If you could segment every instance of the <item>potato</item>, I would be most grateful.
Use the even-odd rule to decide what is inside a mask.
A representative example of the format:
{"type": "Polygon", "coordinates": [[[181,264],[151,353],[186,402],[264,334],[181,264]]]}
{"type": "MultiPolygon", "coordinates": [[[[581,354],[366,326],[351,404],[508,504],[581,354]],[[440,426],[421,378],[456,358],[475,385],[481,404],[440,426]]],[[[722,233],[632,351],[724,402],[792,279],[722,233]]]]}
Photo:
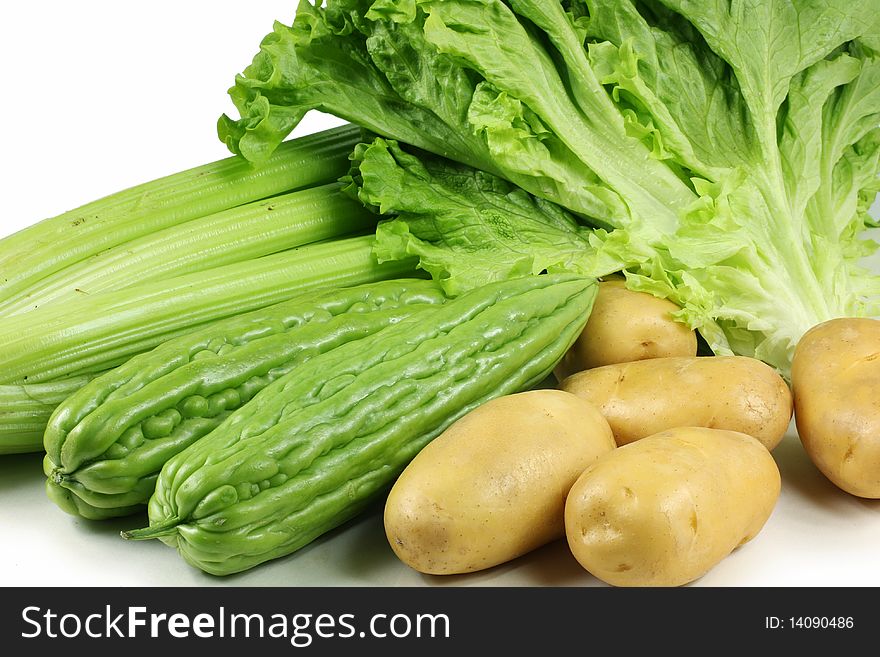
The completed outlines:
{"type": "Polygon", "coordinates": [[[564,500],[572,484],[590,463],[615,447],[609,425],[593,406],[568,393],[548,388],[493,399],[461,418],[421,451],[400,476],[388,496],[384,514],[385,531],[392,549],[404,563],[425,574],[450,574],[471,572],[503,563],[564,535],[564,500]]]}
{"type": "Polygon", "coordinates": [[[792,377],[796,425],[804,448],[820,471],[838,487],[855,496],[875,499],[880,498],[880,376],[880,320],[845,318],[833,320],[817,325],[804,335],[797,346],[793,360],[792,377]]]}
{"type": "Polygon", "coordinates": [[[751,539],[760,531],[771,514],[780,491],[780,475],[772,455],[755,439],[742,433],[697,427],[684,427],[662,432],[608,453],[586,469],[570,491],[565,508],[565,528],[570,549],[580,564],[597,578],[616,586],[679,586],[699,578],[739,546],[751,539]]]}
{"type": "Polygon", "coordinates": [[[680,309],[674,302],[646,293],[628,290],[623,280],[614,279],[599,283],[598,291],[589,320],[581,334],[557,366],[554,372],[559,381],[574,373],[596,367],[651,358],[681,356],[695,356],[697,352],[697,334],[684,324],[674,320],[670,314],[680,309]]]}
{"type": "Polygon", "coordinates": [[[606,366],[578,373],[564,380],[560,387],[596,405],[611,425],[617,444],[623,445],[660,431],[680,426],[698,426],[738,431],[753,436],[771,450],[781,441],[790,423],[792,411],[791,394],[785,382],[772,368],[758,360],[744,357],[695,357],[691,358],[660,358],[606,366]]]}

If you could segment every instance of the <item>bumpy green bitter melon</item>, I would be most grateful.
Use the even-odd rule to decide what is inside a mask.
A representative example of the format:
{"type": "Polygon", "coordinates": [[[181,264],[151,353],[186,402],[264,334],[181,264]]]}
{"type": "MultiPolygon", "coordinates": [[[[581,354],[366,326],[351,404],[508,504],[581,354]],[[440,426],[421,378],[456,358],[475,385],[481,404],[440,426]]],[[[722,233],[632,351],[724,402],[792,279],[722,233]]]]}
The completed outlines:
{"type": "Polygon", "coordinates": [[[149,506],[150,527],[122,534],[129,539],[158,538],[175,547],[188,562],[214,575],[235,573],[297,550],[353,516],[382,494],[419,450],[457,418],[490,399],[532,387],[547,377],[586,323],[596,291],[592,280],[560,274],[526,277],[484,286],[384,329],[356,343],[345,344],[321,354],[271,384],[209,434],[165,463],[149,506]]]}
{"type": "Polygon", "coordinates": [[[66,511],[92,519],[122,516],[141,509],[152,494],[160,468],[168,459],[220,425],[235,410],[243,406],[261,390],[315,356],[374,333],[409,316],[448,300],[438,285],[430,281],[406,279],[308,294],[293,300],[219,322],[167,342],[89,382],[54,411],[45,434],[47,489],[50,498],[66,511]]]}

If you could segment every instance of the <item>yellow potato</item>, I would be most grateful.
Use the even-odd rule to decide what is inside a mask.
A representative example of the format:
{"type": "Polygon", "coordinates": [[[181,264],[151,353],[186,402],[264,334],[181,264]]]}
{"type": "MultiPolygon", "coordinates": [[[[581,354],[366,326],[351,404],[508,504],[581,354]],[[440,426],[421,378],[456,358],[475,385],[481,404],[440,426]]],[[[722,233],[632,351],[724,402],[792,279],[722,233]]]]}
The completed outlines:
{"type": "Polygon", "coordinates": [[[618,445],[627,444],[657,432],[681,426],[698,426],[743,432],[756,438],[770,451],[780,442],[789,425],[792,412],[791,394],[784,380],[769,366],[758,360],[744,357],[696,357],[692,358],[661,358],[607,366],[578,373],[564,380],[560,387],[596,405],[611,425],[618,445]]]}
{"type": "Polygon", "coordinates": [[[607,422],[593,406],[563,391],[537,390],[494,399],[459,419],[418,454],[393,486],[386,503],[384,517],[386,535],[393,550],[404,563],[421,572],[432,574],[456,574],[484,569],[512,559],[564,535],[563,513],[566,494],[581,472],[599,456],[616,448],[607,422]]]}
{"type": "Polygon", "coordinates": [[[840,488],[854,495],[867,498],[880,498],[880,384],[880,320],[845,318],[825,322],[809,330],[798,343],[793,360],[792,379],[796,422],[800,438],[809,456],[822,473],[840,488]]]}
{"type": "Polygon", "coordinates": [[[661,299],[650,294],[627,289],[623,280],[615,279],[599,283],[597,296],[585,328],[553,372],[559,381],[576,372],[611,364],[661,357],[686,356],[694,357],[698,351],[696,333],[684,324],[674,320],[671,314],[681,308],[669,300],[661,299]]]}
{"type": "Polygon", "coordinates": [[[772,456],[757,440],[742,433],[697,427],[687,427],[668,430],[613,451],[589,466],[570,490],[565,510],[566,534],[571,551],[582,566],[595,576],[614,586],[679,586],[699,578],[739,546],[754,537],[768,520],[780,492],[780,475],[772,456]]]}

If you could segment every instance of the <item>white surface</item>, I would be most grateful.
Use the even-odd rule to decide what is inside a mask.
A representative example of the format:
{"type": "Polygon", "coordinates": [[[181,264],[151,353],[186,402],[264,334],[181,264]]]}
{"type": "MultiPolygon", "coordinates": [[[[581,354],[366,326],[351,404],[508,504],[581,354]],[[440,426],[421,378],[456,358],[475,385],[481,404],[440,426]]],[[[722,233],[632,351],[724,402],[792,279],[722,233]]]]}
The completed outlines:
{"type": "MultiPolygon", "coordinates": [[[[235,74],[247,64],[275,18],[289,20],[296,3],[292,0],[270,0],[249,4],[227,0],[137,3],[102,1],[79,3],[33,0],[28,3],[0,3],[0,59],[5,77],[0,89],[0,124],[3,134],[0,170],[3,209],[0,213],[0,236],[117,190],[228,155],[215,135],[215,117],[232,109],[225,93],[235,74]]],[[[399,564],[385,542],[380,516],[374,511],[295,554],[235,577],[220,579],[200,574],[160,542],[125,542],[117,531],[145,525],[144,517],[94,524],[64,515],[44,497],[39,455],[0,457],[0,585],[438,585],[599,585],[571,557],[562,541],[506,565],[479,574],[450,578],[424,577],[399,564]]],[[[783,491],[776,510],[760,536],[729,557],[695,584],[699,586],[880,585],[880,503],[854,499],[827,482],[810,463],[793,433],[774,452],[783,476],[783,491]]],[[[297,132],[306,134],[334,121],[327,117],[313,116],[297,132]]]]}

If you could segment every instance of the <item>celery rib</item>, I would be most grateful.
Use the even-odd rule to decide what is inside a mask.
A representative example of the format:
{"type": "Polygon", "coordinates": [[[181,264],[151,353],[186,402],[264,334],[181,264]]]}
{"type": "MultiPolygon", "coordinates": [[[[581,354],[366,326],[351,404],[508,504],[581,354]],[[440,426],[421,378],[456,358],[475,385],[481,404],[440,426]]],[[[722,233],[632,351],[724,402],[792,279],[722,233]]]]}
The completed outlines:
{"type": "Polygon", "coordinates": [[[47,276],[110,248],[175,225],[247,203],[293,190],[335,181],[348,170],[348,156],[360,138],[360,128],[348,125],[285,142],[259,169],[242,158],[231,157],[136,186],[40,222],[0,240],[0,299],[6,299],[23,292],[47,276]]]}
{"type": "Polygon", "coordinates": [[[257,258],[307,244],[365,231],[375,226],[376,216],[341,192],[341,184],[335,182],[246,204],[170,227],[117,246],[49,275],[27,290],[0,302],[0,314],[7,317],[36,309],[47,304],[196,272],[257,258]]]}
{"type": "Polygon", "coordinates": [[[0,454],[11,454],[41,451],[43,447],[43,434],[49,418],[56,407],[70,395],[94,377],[87,375],[39,384],[13,385],[0,385],[0,454]]]}
{"type": "Polygon", "coordinates": [[[303,291],[323,287],[342,287],[414,274],[415,260],[377,264],[372,253],[373,235],[367,235],[305,246],[251,260],[178,277],[165,281],[156,281],[44,307],[21,315],[0,319],[0,383],[13,384],[48,382],[61,377],[100,372],[175,336],[191,330],[205,323],[286,300],[303,291]]]}

